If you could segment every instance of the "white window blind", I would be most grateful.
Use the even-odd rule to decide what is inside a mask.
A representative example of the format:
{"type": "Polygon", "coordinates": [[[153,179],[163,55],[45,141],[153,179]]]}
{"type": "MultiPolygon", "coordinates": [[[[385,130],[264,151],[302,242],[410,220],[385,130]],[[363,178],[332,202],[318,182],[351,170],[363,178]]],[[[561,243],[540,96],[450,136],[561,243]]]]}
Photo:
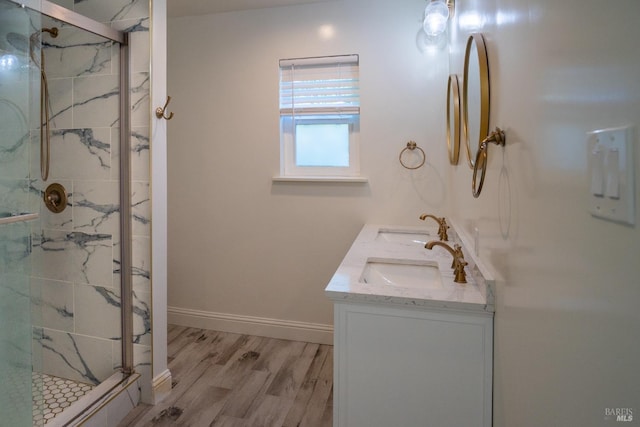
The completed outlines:
{"type": "Polygon", "coordinates": [[[280,60],[280,115],[285,116],[337,114],[341,115],[346,114],[350,115],[359,114],[359,75],[358,71],[359,55],[348,55],[280,60]]]}

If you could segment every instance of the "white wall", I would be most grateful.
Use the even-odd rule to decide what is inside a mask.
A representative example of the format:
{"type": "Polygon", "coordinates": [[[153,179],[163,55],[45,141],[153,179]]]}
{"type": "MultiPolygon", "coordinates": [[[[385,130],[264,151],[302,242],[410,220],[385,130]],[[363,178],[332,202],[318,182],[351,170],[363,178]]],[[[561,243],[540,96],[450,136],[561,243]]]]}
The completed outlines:
{"type": "MultiPolygon", "coordinates": [[[[586,132],[594,129],[640,123],[639,1],[591,1],[459,0],[450,54],[419,55],[413,42],[424,1],[353,1],[175,19],[169,21],[169,89],[177,115],[169,128],[169,306],[330,325],[332,308],[321,292],[363,222],[414,223],[417,214],[428,211],[455,215],[469,229],[480,228],[480,256],[493,266],[499,278],[495,329],[495,426],[600,426],[616,423],[605,419],[605,408],[633,408],[636,423],[640,415],[639,371],[640,288],[636,272],[640,242],[639,229],[596,220],[587,213],[586,132]],[[269,178],[278,172],[277,103],[277,58],[347,52],[361,53],[363,172],[371,178],[368,186],[273,185],[269,178]],[[468,12],[479,12],[489,51],[492,88],[492,126],[499,125],[507,131],[507,148],[492,147],[487,181],[480,199],[470,197],[471,171],[465,163],[449,167],[444,144],[444,96],[447,72],[462,73],[462,51],[470,28],[461,28],[461,18],[468,12]],[[411,137],[426,148],[431,163],[416,173],[405,171],[397,164],[397,153],[411,137]],[[323,23],[335,24],[338,36],[332,41],[321,41],[315,31],[323,23]],[[442,195],[450,184],[451,200],[442,195]]],[[[636,140],[636,168],[640,153],[636,140]]]]}
{"type": "MultiPolygon", "coordinates": [[[[452,211],[471,231],[477,226],[480,232],[480,257],[494,265],[500,279],[495,324],[495,426],[597,426],[616,425],[615,419],[605,419],[605,408],[633,408],[634,424],[640,417],[639,369],[640,285],[637,274],[640,245],[640,229],[595,219],[588,214],[587,131],[640,123],[640,25],[640,2],[629,0],[611,2],[576,0],[551,1],[497,0],[490,1],[458,0],[456,28],[452,35],[451,72],[462,74],[464,45],[471,29],[462,25],[473,12],[484,22],[479,29],[485,34],[489,54],[492,95],[491,126],[501,126],[507,132],[507,145],[504,150],[491,146],[487,181],[479,199],[473,199],[470,189],[471,171],[465,163],[446,171],[454,189],[452,211]]],[[[636,169],[640,163],[640,147],[636,139],[636,169]]],[[[636,198],[640,194],[636,171],[636,198]]]]}
{"type": "Polygon", "coordinates": [[[421,212],[446,214],[445,176],[444,109],[448,63],[446,49],[422,55],[416,47],[415,40],[425,1],[353,0],[169,19],[168,86],[176,116],[169,125],[169,321],[193,322],[197,318],[244,316],[302,322],[295,327],[326,325],[324,339],[331,340],[332,305],[322,292],[364,222],[418,224],[421,212]],[[360,53],[362,173],[370,178],[368,184],[274,183],[270,179],[279,173],[278,59],[283,58],[339,54],[360,53]],[[413,172],[400,167],[398,154],[412,138],[428,153],[427,165],[413,172]],[[332,25],[334,36],[325,40],[318,31],[322,25],[332,25]],[[184,309],[200,311],[185,315],[184,309]]]}
{"type": "MultiPolygon", "coordinates": [[[[167,127],[168,121],[163,118],[153,117],[151,132],[151,172],[152,188],[151,273],[153,280],[152,305],[153,309],[152,326],[154,344],[152,355],[152,378],[153,394],[150,400],[157,404],[166,397],[171,388],[171,375],[167,368],[167,286],[167,127]]],[[[167,33],[166,29],[167,11],[166,0],[153,0],[150,12],[152,21],[151,44],[153,55],[151,59],[151,83],[150,102],[152,106],[164,105],[167,99],[167,33]]],[[[170,116],[171,105],[164,116],[170,116]]]]}

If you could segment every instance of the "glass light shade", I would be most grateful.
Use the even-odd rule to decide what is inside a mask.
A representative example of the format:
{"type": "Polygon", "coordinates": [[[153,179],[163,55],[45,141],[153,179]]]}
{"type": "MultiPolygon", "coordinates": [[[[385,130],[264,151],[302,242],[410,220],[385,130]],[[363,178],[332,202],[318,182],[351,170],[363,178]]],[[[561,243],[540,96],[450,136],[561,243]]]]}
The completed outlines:
{"type": "Polygon", "coordinates": [[[449,15],[449,8],[443,0],[433,0],[435,1],[430,1],[425,10],[425,16],[423,26],[425,33],[430,36],[436,36],[442,34],[446,30],[447,22],[449,15]]]}

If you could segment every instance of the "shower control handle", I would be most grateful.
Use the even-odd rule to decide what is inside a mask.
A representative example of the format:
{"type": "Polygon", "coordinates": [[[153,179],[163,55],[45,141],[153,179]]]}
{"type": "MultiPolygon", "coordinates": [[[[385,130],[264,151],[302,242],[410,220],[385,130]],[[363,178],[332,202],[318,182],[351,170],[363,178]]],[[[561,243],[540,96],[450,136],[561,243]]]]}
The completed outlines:
{"type": "Polygon", "coordinates": [[[56,192],[53,193],[47,196],[49,203],[55,207],[57,207],[60,199],[60,195],[56,192]]]}
{"type": "Polygon", "coordinates": [[[57,183],[52,183],[45,190],[43,199],[46,206],[50,211],[54,213],[58,213],[63,212],[67,205],[67,193],[65,189],[61,184],[57,183]]]}

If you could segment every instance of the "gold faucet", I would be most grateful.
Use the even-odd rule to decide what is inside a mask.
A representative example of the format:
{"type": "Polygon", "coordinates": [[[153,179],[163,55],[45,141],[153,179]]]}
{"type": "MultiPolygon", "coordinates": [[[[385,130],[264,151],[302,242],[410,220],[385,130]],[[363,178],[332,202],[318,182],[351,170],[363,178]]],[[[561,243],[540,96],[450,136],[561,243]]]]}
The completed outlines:
{"type": "Polygon", "coordinates": [[[427,214],[423,214],[418,218],[423,221],[427,218],[431,218],[435,220],[438,224],[439,225],[438,234],[441,241],[448,241],[448,237],[447,230],[449,228],[444,217],[440,218],[437,217],[433,215],[427,214]]]}
{"type": "Polygon", "coordinates": [[[456,243],[452,249],[448,244],[439,241],[429,241],[425,246],[425,248],[431,250],[435,245],[440,246],[444,248],[451,254],[453,258],[452,267],[454,271],[454,282],[459,283],[466,283],[466,275],[464,269],[464,267],[469,264],[464,260],[464,255],[462,251],[461,246],[456,243]]]}

